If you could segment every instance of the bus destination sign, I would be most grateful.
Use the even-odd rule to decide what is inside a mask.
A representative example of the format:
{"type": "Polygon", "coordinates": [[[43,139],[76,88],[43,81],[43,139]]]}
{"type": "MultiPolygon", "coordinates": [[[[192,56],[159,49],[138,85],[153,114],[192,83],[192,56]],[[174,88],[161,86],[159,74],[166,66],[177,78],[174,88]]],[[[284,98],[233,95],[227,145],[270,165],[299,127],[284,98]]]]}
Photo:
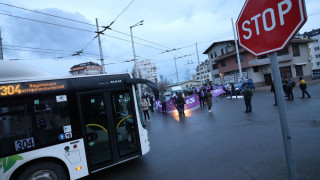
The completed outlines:
{"type": "Polygon", "coordinates": [[[62,90],[66,89],[66,85],[64,81],[52,81],[48,82],[43,82],[35,83],[37,82],[12,84],[4,85],[0,85],[0,96],[5,96],[18,95],[29,94],[45,92],[51,91],[62,90]]]}

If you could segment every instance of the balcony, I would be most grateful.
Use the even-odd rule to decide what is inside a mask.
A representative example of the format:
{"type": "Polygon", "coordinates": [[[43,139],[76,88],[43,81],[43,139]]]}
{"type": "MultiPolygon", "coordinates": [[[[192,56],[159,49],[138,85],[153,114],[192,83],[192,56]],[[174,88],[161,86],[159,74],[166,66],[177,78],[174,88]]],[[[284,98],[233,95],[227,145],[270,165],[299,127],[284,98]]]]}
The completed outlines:
{"type": "MultiPolygon", "coordinates": [[[[270,64],[270,58],[268,57],[269,58],[258,59],[254,59],[249,61],[248,64],[250,66],[256,66],[270,64]]],[[[278,60],[278,62],[289,61],[293,59],[293,54],[286,54],[288,55],[277,56],[278,60]]]]}

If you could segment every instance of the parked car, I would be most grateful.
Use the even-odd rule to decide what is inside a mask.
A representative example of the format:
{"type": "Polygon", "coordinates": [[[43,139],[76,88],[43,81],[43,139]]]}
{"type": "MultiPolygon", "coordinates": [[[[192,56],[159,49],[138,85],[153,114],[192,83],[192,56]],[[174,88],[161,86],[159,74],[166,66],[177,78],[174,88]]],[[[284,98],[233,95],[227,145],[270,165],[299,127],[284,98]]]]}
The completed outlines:
{"type": "Polygon", "coordinates": [[[244,87],[247,83],[248,85],[250,90],[254,90],[255,89],[254,85],[252,81],[243,81],[245,82],[240,82],[235,84],[234,87],[235,85],[235,90],[237,94],[242,94],[242,93],[244,89],[244,87]]]}

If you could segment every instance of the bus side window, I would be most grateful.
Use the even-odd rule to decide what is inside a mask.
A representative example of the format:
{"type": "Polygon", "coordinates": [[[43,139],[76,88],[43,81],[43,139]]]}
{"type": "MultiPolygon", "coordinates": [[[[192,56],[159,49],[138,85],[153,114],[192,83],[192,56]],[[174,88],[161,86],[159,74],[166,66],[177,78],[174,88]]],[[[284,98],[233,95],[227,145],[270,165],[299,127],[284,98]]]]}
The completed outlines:
{"type": "MultiPolygon", "coordinates": [[[[21,140],[30,138],[32,134],[27,129],[28,127],[32,127],[30,114],[28,111],[27,104],[21,103],[14,103],[6,104],[2,103],[0,107],[0,145],[1,143],[0,150],[0,157],[16,152],[18,150],[23,150],[24,148],[23,146],[19,146],[19,144],[15,145],[16,140],[21,140]]],[[[30,147],[31,149],[32,145],[29,146],[26,146],[26,148],[30,147]]]]}
{"type": "Polygon", "coordinates": [[[62,141],[67,139],[72,138],[72,128],[69,114],[69,110],[68,101],[58,102],[57,103],[56,96],[46,96],[34,99],[34,110],[36,127],[34,131],[35,136],[39,143],[43,145],[58,143],[62,141]],[[60,135],[64,135],[65,139],[59,139],[60,135]],[[64,130],[66,128],[69,130],[64,130]],[[71,127],[71,129],[69,128],[67,127],[71,127]]]}

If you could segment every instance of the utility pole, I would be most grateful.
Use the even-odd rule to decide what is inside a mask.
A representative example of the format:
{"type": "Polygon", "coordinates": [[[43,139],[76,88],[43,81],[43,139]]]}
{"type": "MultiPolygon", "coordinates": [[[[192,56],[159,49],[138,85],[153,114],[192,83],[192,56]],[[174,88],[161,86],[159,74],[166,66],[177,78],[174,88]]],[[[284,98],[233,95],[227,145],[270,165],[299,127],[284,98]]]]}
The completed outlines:
{"type": "Polygon", "coordinates": [[[177,84],[179,87],[179,79],[177,70],[176,59],[174,55],[175,66],[176,72],[177,84]]]}
{"type": "MultiPolygon", "coordinates": [[[[143,25],[143,20],[141,20],[141,21],[131,26],[130,25],[130,29],[131,37],[132,45],[134,60],[134,66],[136,77],[137,78],[139,78],[139,75],[137,67],[136,56],[134,44],[133,34],[132,32],[132,28],[138,26],[143,25]]],[[[141,86],[142,85],[138,84],[138,89],[139,97],[140,101],[142,96],[141,90],[141,86]]]]}
{"type": "MultiPolygon", "coordinates": [[[[200,76],[199,78],[201,83],[201,88],[203,85],[202,81],[200,77],[201,77],[200,67],[200,63],[198,50],[197,43],[195,43],[196,45],[197,58],[198,62],[198,69],[200,76]]],[[[210,77],[211,75],[211,67],[210,69],[210,77]]],[[[209,61],[210,61],[210,60],[209,59],[209,61]]]]}
{"type": "Polygon", "coordinates": [[[179,85],[179,80],[177,68],[176,61],[176,59],[185,58],[183,57],[191,56],[191,54],[187,55],[186,55],[179,57],[176,58],[174,55],[175,67],[176,71],[177,81],[178,87],[179,85]]]}
{"type": "Polygon", "coordinates": [[[233,18],[231,18],[232,26],[233,27],[234,39],[236,48],[237,56],[238,67],[239,69],[240,79],[243,80],[243,76],[240,60],[238,47],[236,35],[234,27],[233,18]]]}
{"type": "Polygon", "coordinates": [[[96,24],[98,36],[97,34],[98,38],[98,40],[100,53],[101,67],[102,65],[103,74],[107,73],[105,71],[105,66],[104,62],[102,49],[101,44],[100,36],[98,23],[98,19],[96,17],[96,24]]]}
{"type": "Polygon", "coordinates": [[[1,32],[1,28],[0,31],[0,60],[3,60],[3,54],[2,41],[1,32]]]}

